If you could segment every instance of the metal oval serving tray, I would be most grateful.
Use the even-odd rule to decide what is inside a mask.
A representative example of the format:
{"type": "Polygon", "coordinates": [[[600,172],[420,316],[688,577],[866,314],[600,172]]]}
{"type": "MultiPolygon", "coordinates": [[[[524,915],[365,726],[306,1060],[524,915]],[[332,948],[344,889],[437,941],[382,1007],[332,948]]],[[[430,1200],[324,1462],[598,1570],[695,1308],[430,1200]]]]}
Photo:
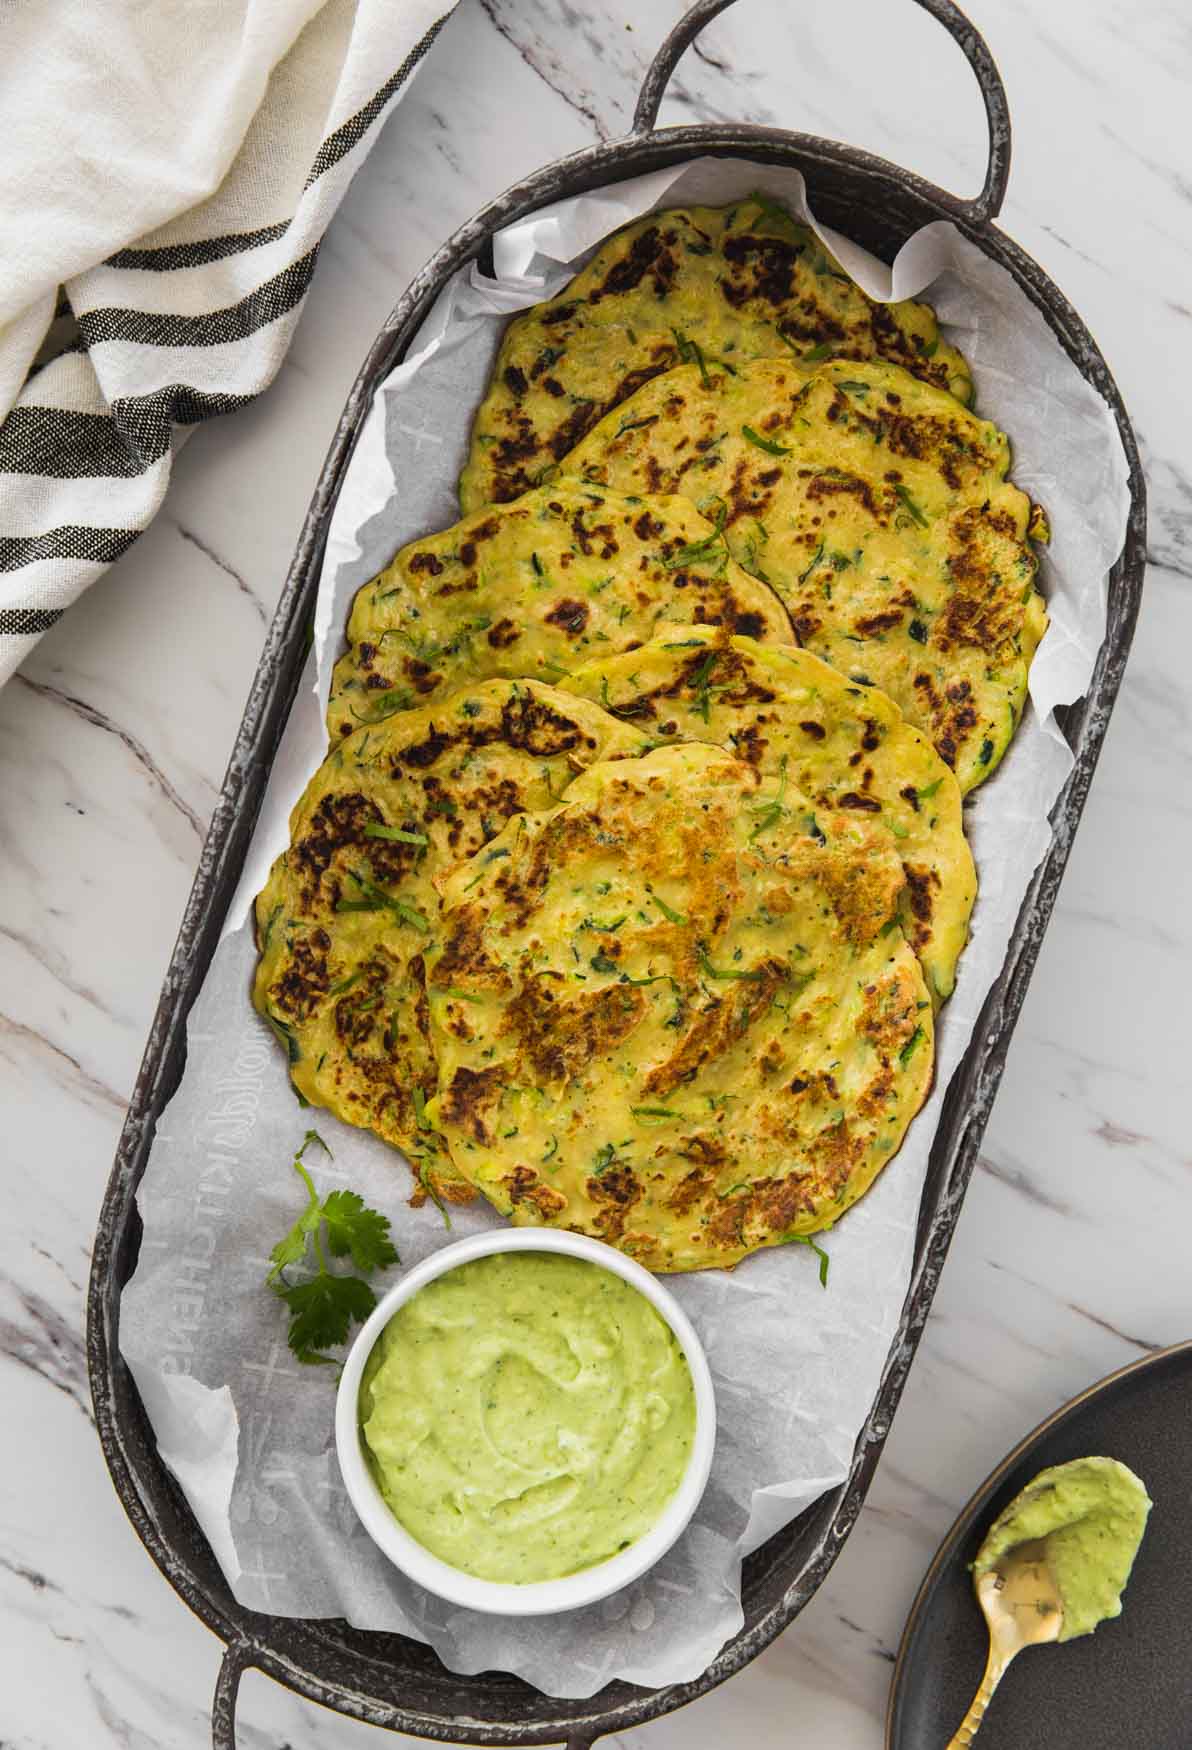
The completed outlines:
{"type": "Polygon", "coordinates": [[[1044,271],[994,226],[1009,172],[1010,132],[1004,89],[985,43],[950,0],[918,0],[956,39],[977,75],[989,120],[990,154],[985,186],[976,200],[964,201],[869,153],[809,135],[743,125],[716,124],[654,130],[666,82],[685,47],[732,0],[698,0],[664,44],[646,76],[631,133],[622,140],[576,153],[512,188],[456,233],[412,283],[369,351],[335,433],[257,671],[158,1007],[102,1209],[90,1281],[88,1353],[99,1434],[116,1488],[135,1529],[172,1585],[227,1646],[214,1701],[214,1743],[233,1747],[235,1694],[242,1670],[253,1665],[323,1705],[383,1727],[452,1743],[527,1745],[564,1741],[575,1750],[677,1708],[737,1673],[790,1623],[821,1583],[858,1516],[917,1346],[1003,1068],[1009,1042],[1057,891],[1121,679],[1138,608],[1144,567],[1145,499],[1137,446],[1117,388],[1089,332],[1044,271]],[[1129,463],[1132,504],[1125,547],[1111,574],[1107,631],[1087,696],[1063,715],[1076,763],[1055,808],[1053,841],[1026,896],[1005,961],[944,1104],[922,1199],[914,1264],[902,1317],[846,1479],[747,1559],[743,1576],[744,1625],[698,1680],[650,1691],[615,1681],[588,1700],[550,1699],[520,1680],[496,1672],[465,1678],[447,1671],[428,1647],[400,1637],[360,1631],[338,1621],[270,1617],[237,1604],[180,1492],[167,1472],[118,1347],[120,1295],[135,1266],[140,1235],[135,1196],[158,1118],[179,1082],[185,1058],[185,1021],[215,947],[300,675],[330,516],[371,398],[382,379],[401,360],[445,281],[472,258],[484,260],[494,232],[545,204],[703,154],[745,158],[800,169],[817,216],[888,261],[912,231],[944,218],[1011,274],[1115,417],[1129,463]]]}

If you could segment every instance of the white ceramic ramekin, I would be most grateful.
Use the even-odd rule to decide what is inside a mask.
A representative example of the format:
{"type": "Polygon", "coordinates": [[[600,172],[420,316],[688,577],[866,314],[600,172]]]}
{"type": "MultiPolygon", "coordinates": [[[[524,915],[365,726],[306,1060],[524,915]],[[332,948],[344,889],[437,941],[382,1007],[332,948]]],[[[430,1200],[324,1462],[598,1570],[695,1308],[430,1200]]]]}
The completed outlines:
{"type": "Polygon", "coordinates": [[[451,1602],[488,1613],[527,1616],[565,1611],[599,1600],[637,1579],[672,1546],[689,1522],[706,1486],[715,1444],[716,1409],[706,1356],[690,1322],[668,1290],[648,1271],[604,1243],[586,1237],[547,1229],[498,1230],[447,1245],[407,1273],[380,1301],[351,1347],[338,1388],[335,1431],[338,1461],[349,1497],[372,1540],[411,1580],[451,1602]],[[694,1387],[696,1426],[691,1456],[678,1488],[655,1525],[629,1547],[604,1562],[564,1578],[520,1584],[481,1580],[445,1563],[412,1537],[393,1516],[375,1483],[362,1451],[358,1407],[362,1374],[373,1345],[398,1309],[431,1280],[478,1257],[517,1250],[536,1250],[577,1256],[620,1276],[646,1297],[673,1331],[685,1355],[694,1387]]]}

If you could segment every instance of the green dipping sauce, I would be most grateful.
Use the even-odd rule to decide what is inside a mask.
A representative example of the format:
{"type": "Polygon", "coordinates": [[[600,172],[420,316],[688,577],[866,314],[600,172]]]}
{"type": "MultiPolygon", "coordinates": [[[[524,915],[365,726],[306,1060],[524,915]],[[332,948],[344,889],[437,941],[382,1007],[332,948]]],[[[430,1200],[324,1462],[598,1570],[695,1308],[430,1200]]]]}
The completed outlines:
{"type": "Polygon", "coordinates": [[[1100,1622],[1121,1614],[1121,1594],[1129,1577],[1152,1504],[1141,1480],[1126,1465],[1108,1457],[1088,1457],[1043,1470],[1008,1506],[990,1528],[972,1568],[975,1582],[1015,1546],[1029,1540],[1044,1539],[1046,1557],[1062,1600],[1063,1620],[1060,1642],[1090,1634],[1100,1622]]]}
{"type": "Polygon", "coordinates": [[[484,1580],[524,1583],[560,1578],[606,1560],[654,1527],[684,1476],[693,1446],[697,1413],[690,1371],[676,1337],[649,1301],[622,1278],[584,1259],[528,1249],[481,1257],[430,1282],[397,1311],[374,1346],[363,1375],[359,1404],[365,1456],[383,1497],[399,1523],[421,1544],[451,1566],[484,1580]]]}

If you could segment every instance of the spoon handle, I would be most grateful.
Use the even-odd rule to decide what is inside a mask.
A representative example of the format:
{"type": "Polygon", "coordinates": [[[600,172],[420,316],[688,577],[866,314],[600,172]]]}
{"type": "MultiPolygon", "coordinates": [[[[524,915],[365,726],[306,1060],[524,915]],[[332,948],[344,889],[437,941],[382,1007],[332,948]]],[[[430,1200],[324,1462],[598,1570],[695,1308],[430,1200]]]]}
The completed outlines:
{"type": "Polygon", "coordinates": [[[995,1646],[991,1644],[987,1663],[981,1683],[963,1720],[947,1746],[947,1750],[968,1750],[979,1730],[991,1698],[1010,1661],[999,1653],[995,1646]]]}

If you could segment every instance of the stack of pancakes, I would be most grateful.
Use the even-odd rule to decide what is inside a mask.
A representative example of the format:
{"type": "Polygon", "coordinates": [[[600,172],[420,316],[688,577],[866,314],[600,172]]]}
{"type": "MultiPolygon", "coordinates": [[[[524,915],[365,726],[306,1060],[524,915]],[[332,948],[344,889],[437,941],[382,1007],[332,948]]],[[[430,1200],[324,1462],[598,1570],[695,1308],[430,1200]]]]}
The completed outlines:
{"type": "Polygon", "coordinates": [[[968,409],[972,378],[922,303],[872,304],[805,227],[760,195],[729,209],[656,213],[612,237],[562,295],[511,321],[473,431],[457,525],[409,545],[355,598],[329,704],[330,753],[291,816],[291,841],[258,899],[255,1003],[284,1043],[299,1094],[398,1147],[416,1167],[419,1195],[464,1202],[479,1190],[513,1220],[593,1232],[660,1271],[708,1267],[829,1227],[895,1154],[933,1079],[935,1014],[952,989],[977,886],[961,800],[997,767],[1018,722],[1046,614],[1034,580],[1043,516],[1008,480],[1008,439],[968,409]]]}

